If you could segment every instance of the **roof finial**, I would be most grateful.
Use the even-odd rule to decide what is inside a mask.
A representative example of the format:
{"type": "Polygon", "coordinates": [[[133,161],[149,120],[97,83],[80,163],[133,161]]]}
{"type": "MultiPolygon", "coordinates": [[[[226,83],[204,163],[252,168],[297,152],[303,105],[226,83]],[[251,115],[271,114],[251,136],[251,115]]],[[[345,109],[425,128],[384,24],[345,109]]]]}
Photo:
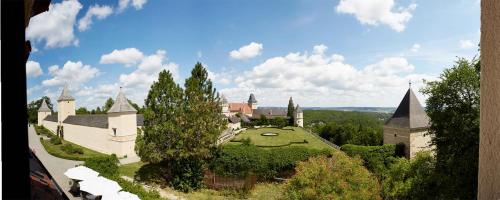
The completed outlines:
{"type": "Polygon", "coordinates": [[[411,85],[412,83],[410,78],[409,83],[409,88],[411,88],[411,85]]]}

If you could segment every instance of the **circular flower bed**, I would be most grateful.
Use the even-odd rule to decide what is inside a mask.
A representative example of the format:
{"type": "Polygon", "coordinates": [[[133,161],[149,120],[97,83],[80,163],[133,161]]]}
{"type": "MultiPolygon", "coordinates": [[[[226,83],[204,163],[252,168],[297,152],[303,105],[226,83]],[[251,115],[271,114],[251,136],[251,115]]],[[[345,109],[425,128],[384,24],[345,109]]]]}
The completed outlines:
{"type": "Polygon", "coordinates": [[[261,133],[261,136],[277,136],[280,134],[272,132],[267,132],[265,133],[261,133]]]}

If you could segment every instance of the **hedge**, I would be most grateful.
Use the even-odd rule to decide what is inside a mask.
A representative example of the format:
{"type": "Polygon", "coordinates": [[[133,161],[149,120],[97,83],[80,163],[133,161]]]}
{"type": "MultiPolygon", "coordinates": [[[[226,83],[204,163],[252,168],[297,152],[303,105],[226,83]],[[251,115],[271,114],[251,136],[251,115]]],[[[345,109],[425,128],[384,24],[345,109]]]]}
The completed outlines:
{"type": "Polygon", "coordinates": [[[329,150],[321,150],[311,149],[304,147],[286,147],[267,149],[260,148],[254,145],[230,145],[222,147],[210,164],[209,167],[213,172],[220,176],[243,177],[254,174],[263,179],[269,179],[274,177],[280,173],[289,170],[293,170],[297,162],[305,160],[312,156],[323,154],[325,155],[329,153],[329,150]]]}
{"type": "Polygon", "coordinates": [[[55,137],[56,135],[42,125],[41,126],[35,125],[35,130],[38,135],[44,135],[50,138],[55,137]]]}
{"type": "Polygon", "coordinates": [[[64,144],[61,148],[61,150],[62,150],[67,153],[70,154],[82,154],[84,153],[82,148],[80,147],[78,147],[68,143],[64,144]]]}
{"type": "Polygon", "coordinates": [[[364,160],[364,165],[371,171],[380,176],[389,166],[395,159],[396,145],[388,144],[380,146],[365,146],[349,144],[341,145],[341,150],[345,152],[352,157],[358,156],[364,160]]]}

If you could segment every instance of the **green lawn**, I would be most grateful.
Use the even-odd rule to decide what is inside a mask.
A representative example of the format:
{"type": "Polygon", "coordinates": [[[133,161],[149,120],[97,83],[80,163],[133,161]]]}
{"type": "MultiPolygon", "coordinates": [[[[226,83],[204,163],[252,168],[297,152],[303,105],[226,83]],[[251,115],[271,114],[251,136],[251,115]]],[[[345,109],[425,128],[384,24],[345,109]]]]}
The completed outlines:
{"type": "Polygon", "coordinates": [[[238,145],[242,142],[236,142],[250,137],[252,143],[258,146],[302,146],[310,148],[320,149],[327,148],[332,148],[303,129],[299,127],[293,127],[293,130],[287,130],[275,128],[270,128],[248,129],[238,135],[231,141],[226,143],[226,145],[238,145]],[[278,136],[262,136],[261,133],[278,133],[278,136]],[[308,143],[302,143],[305,139],[308,143]]]}
{"type": "Polygon", "coordinates": [[[144,163],[140,161],[138,162],[132,163],[119,166],[119,171],[120,175],[129,176],[127,177],[134,178],[136,172],[146,163],[144,163]]]}
{"type": "Polygon", "coordinates": [[[52,155],[58,157],[71,160],[80,160],[82,161],[88,158],[98,156],[103,156],[107,154],[100,153],[96,151],[86,148],[70,142],[68,141],[61,141],[64,143],[57,145],[53,145],[55,144],[50,143],[50,140],[43,140],[42,138],[41,142],[47,152],[52,155]],[[63,151],[61,148],[66,143],[79,147],[83,149],[83,154],[69,154],[63,151]]]}

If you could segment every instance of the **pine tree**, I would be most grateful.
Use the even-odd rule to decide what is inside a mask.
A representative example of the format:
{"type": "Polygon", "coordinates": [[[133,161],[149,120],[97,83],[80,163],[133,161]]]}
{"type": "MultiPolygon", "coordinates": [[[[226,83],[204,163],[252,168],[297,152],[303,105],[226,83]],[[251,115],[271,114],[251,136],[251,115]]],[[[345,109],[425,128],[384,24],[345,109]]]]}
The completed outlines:
{"type": "Polygon", "coordinates": [[[289,120],[289,124],[290,126],[294,126],[295,118],[295,109],[294,104],[292,98],[293,97],[290,97],[288,105],[287,114],[289,120]]]}

